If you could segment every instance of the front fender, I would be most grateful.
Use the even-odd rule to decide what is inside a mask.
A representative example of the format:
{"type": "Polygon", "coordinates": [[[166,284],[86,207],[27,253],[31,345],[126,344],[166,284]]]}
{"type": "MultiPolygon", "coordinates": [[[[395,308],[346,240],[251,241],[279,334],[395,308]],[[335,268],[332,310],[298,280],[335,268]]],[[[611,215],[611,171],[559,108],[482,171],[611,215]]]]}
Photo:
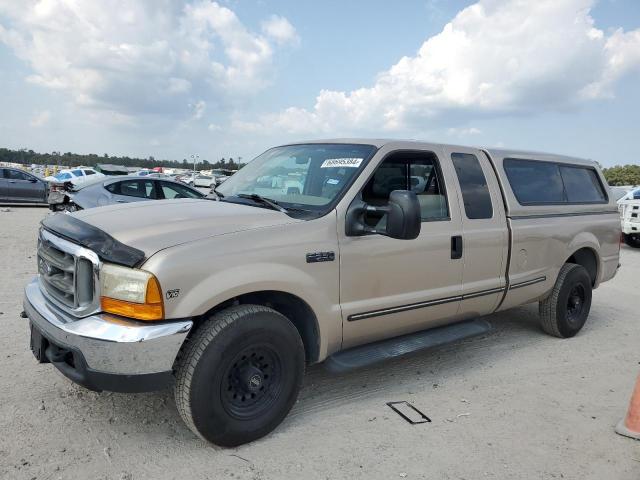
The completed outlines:
{"type": "Polygon", "coordinates": [[[316,317],[320,336],[320,359],[340,347],[342,340],[342,318],[339,300],[339,254],[334,213],[318,219],[278,226],[221,235],[179,245],[160,251],[147,260],[142,268],[155,274],[165,295],[165,314],[167,319],[189,318],[204,315],[220,304],[244,294],[268,291],[278,291],[293,295],[304,301],[313,311],[316,317]],[[306,255],[313,252],[335,252],[334,261],[307,263],[306,255]]]}

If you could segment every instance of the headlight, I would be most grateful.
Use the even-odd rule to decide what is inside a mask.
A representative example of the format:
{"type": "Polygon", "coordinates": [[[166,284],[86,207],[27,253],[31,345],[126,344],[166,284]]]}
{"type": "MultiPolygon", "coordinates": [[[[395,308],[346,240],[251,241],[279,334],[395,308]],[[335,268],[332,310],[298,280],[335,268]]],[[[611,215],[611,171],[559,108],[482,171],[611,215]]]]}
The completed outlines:
{"type": "Polygon", "coordinates": [[[111,264],[103,264],[100,272],[101,288],[101,307],[102,311],[134,319],[151,321],[164,319],[164,310],[161,290],[158,280],[150,273],[142,270],[123,267],[111,264]]]}

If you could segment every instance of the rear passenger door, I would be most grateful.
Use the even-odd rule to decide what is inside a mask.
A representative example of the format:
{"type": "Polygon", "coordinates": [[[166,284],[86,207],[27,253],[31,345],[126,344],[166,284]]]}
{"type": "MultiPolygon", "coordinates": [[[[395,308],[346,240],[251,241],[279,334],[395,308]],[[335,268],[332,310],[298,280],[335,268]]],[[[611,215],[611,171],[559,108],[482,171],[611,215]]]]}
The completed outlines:
{"type": "Polygon", "coordinates": [[[459,186],[458,196],[462,209],[462,245],[463,277],[461,315],[467,317],[490,313],[496,308],[504,292],[505,284],[505,274],[508,251],[508,235],[503,201],[493,168],[483,152],[473,148],[445,147],[445,155],[452,160],[459,186]]]}

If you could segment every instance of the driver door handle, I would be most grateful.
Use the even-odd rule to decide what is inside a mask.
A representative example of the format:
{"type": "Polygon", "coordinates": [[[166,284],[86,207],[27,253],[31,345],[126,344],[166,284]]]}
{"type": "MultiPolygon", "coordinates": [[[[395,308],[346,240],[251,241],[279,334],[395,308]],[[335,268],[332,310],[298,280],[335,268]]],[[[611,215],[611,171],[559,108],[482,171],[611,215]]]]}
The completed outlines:
{"type": "Polygon", "coordinates": [[[462,258],[463,248],[463,240],[461,235],[451,236],[451,259],[458,259],[462,258]]]}

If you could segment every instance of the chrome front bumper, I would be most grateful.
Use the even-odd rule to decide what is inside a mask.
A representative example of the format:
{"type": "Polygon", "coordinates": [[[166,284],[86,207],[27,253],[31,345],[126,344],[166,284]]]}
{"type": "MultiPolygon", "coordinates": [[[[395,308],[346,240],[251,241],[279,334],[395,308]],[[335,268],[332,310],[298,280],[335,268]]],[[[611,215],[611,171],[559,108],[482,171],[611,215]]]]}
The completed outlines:
{"type": "Polygon", "coordinates": [[[191,320],[157,323],[147,323],[129,320],[106,314],[97,314],[79,319],[70,316],[48,302],[42,293],[37,278],[25,287],[24,311],[34,327],[48,340],[54,344],[81,353],[90,372],[102,375],[132,377],[171,372],[175,358],[193,324],[191,320]]]}

